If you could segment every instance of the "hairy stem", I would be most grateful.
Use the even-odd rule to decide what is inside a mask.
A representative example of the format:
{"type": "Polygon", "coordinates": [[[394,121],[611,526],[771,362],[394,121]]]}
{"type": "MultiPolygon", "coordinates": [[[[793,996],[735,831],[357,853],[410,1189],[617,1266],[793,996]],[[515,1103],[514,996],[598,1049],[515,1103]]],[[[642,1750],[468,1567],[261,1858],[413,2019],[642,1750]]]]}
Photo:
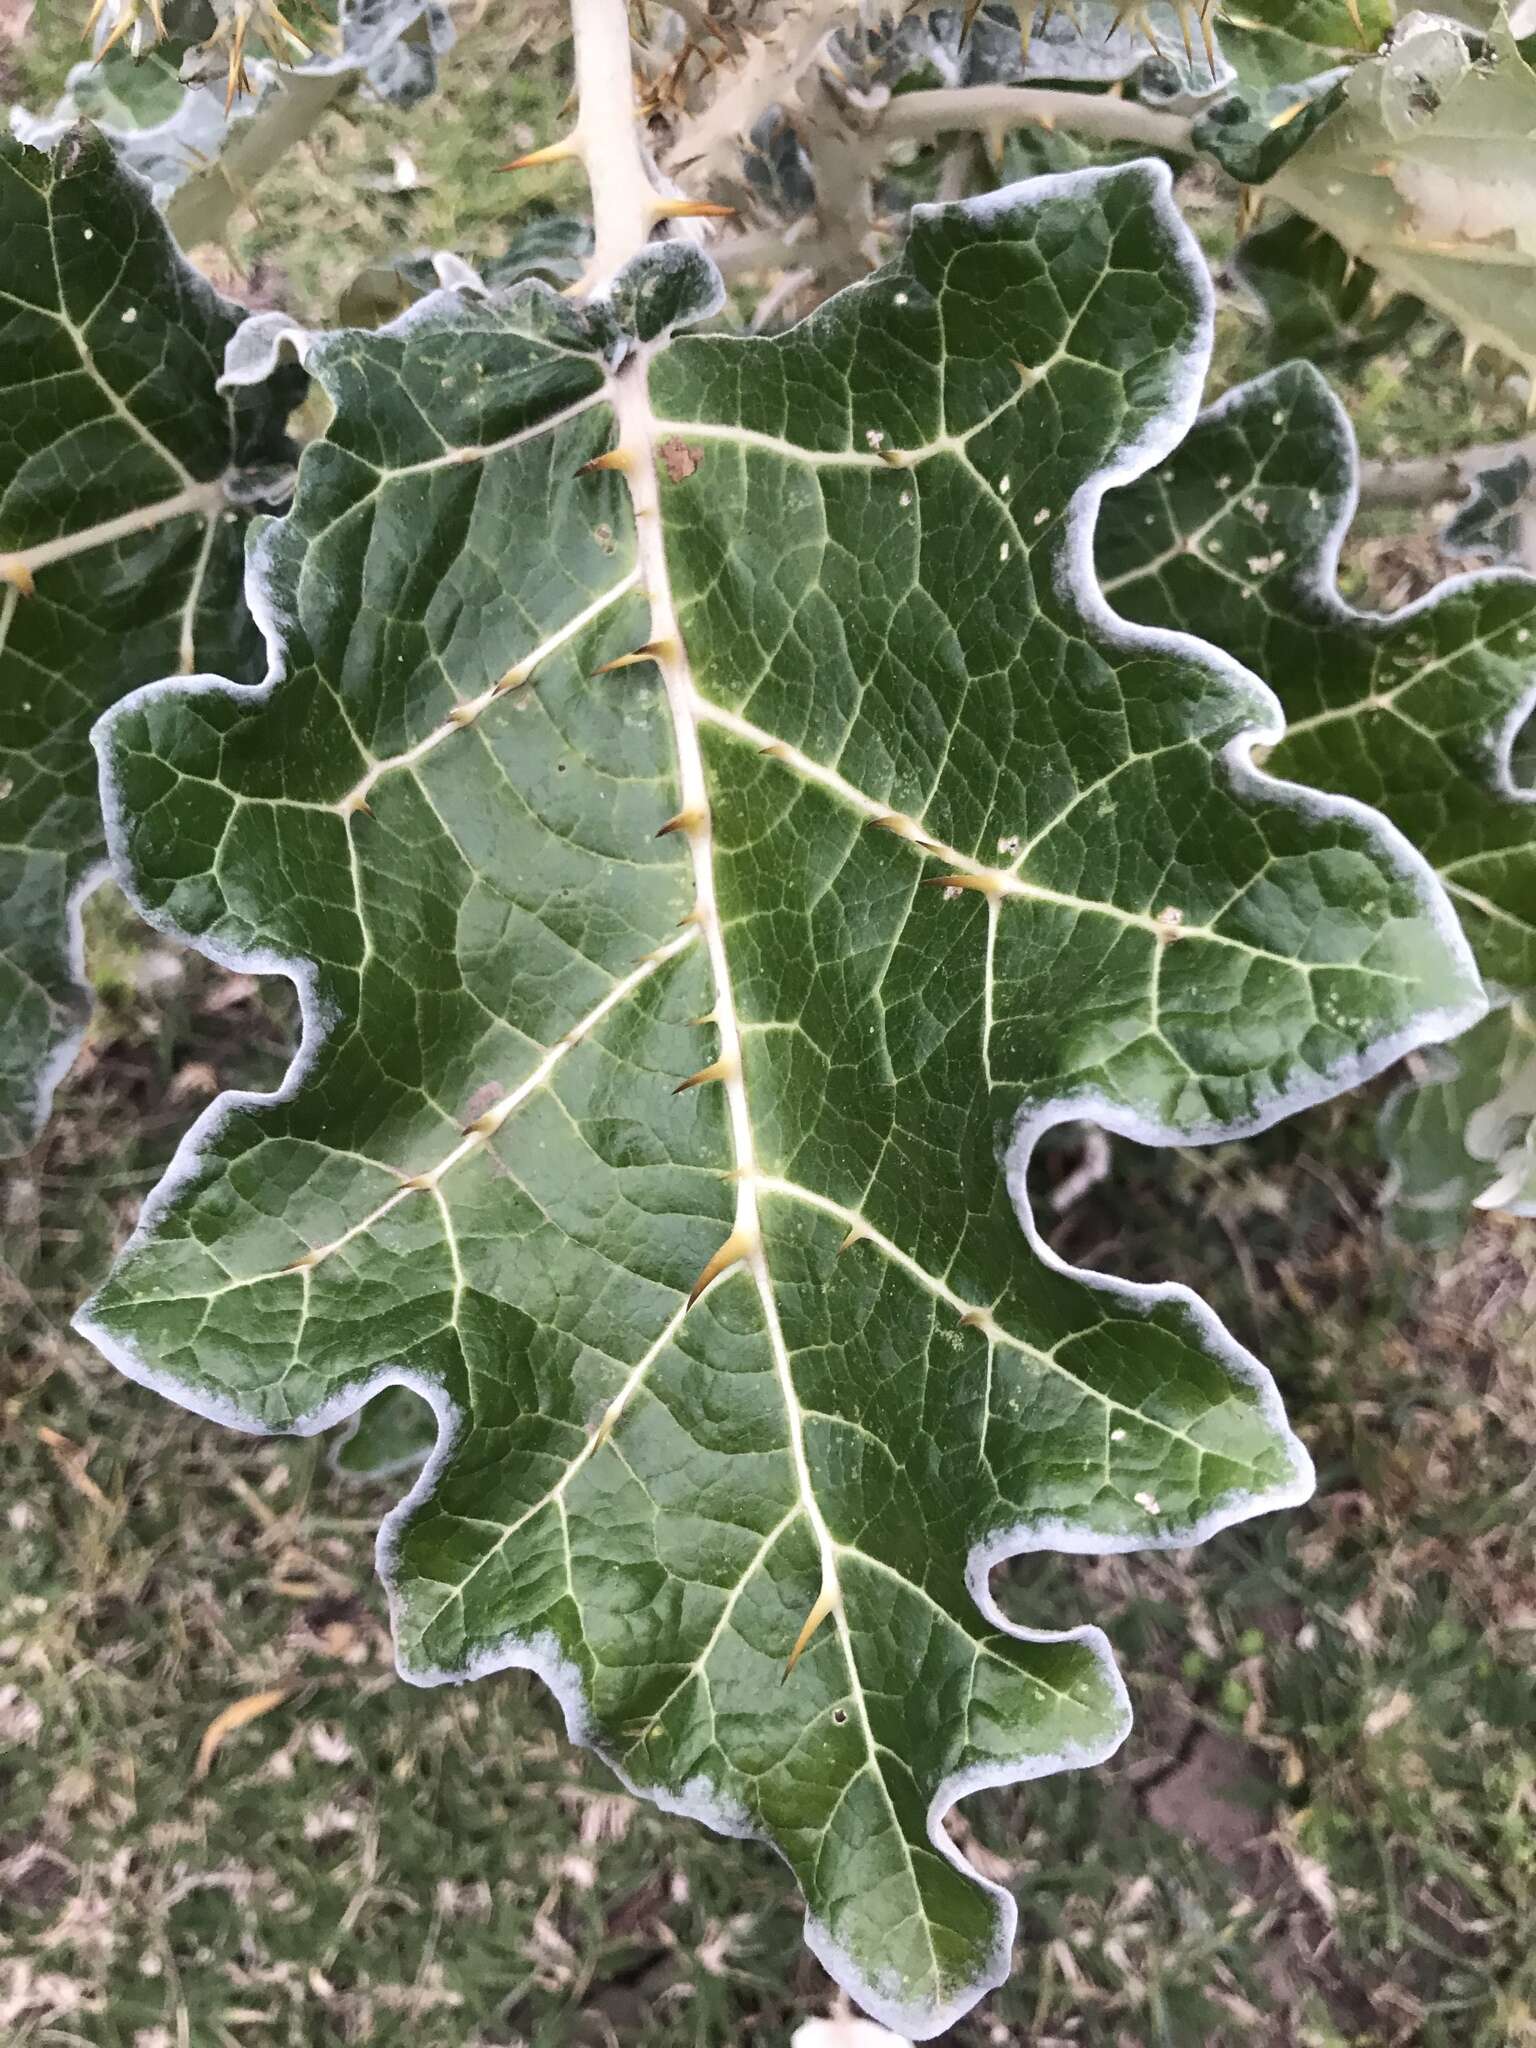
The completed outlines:
{"type": "Polygon", "coordinates": [[[655,218],[655,194],[641,141],[634,95],[630,37],[626,0],[571,0],[579,116],[574,143],[585,165],[590,188],[595,245],[587,286],[605,282],[648,241],[655,218]]]}
{"type": "Polygon", "coordinates": [[[1363,463],[1361,470],[1361,499],[1365,503],[1425,506],[1464,495],[1482,471],[1507,464],[1517,457],[1524,457],[1536,470],[1536,436],[1502,443],[1478,445],[1457,452],[1431,457],[1363,463]]]}
{"type": "Polygon", "coordinates": [[[879,116],[872,132],[881,138],[902,137],[930,138],[939,134],[975,130],[985,133],[1034,123],[1049,127],[1060,126],[1104,140],[1130,141],[1192,155],[1192,120],[1108,94],[1090,94],[1030,87],[970,86],[919,91],[895,96],[879,116]]]}
{"type": "Polygon", "coordinates": [[[221,239],[232,214],[283,156],[312,130],[339,95],[355,81],[353,73],[316,74],[288,72],[268,90],[252,117],[230,131],[228,142],[217,159],[208,162],[174,193],[165,210],[170,230],[184,249],[221,239]]]}

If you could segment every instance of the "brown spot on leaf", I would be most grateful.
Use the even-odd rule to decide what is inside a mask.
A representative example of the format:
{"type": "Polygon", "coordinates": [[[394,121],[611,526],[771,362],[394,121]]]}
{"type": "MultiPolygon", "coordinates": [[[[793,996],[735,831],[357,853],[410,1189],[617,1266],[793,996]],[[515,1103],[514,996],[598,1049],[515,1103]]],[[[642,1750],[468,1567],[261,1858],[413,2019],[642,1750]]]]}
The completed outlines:
{"type": "Polygon", "coordinates": [[[702,459],[702,450],[686,443],[679,437],[672,437],[658,444],[657,452],[670,482],[677,484],[691,477],[698,468],[702,459]]]}

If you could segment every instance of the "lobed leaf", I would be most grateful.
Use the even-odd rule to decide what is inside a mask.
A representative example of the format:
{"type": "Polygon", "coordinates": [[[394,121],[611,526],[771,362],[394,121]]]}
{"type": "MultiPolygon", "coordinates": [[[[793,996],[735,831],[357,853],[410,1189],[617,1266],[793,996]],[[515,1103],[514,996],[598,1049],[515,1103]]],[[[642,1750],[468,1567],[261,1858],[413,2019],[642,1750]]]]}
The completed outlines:
{"type": "MultiPolygon", "coordinates": [[[[1334,581],[1338,547],[1354,508],[1355,452],[1349,422],[1317,371],[1295,363],[1235,391],[1208,412],[1168,464],[1108,502],[1099,536],[1099,562],[1117,607],[1149,625],[1192,620],[1220,646],[1269,677],[1288,715],[1288,729],[1267,759],[1270,771],[1307,786],[1376,805],[1436,867],[1469,936],[1481,970],[1495,988],[1525,994],[1536,985],[1536,796],[1515,781],[1510,756],[1536,695],[1536,580],[1508,570],[1453,580],[1419,603],[1387,616],[1358,613],[1341,600],[1334,581]]],[[[1385,1127],[1401,1186],[1395,1212],[1410,1236],[1439,1233],[1470,1188],[1484,1200],[1510,1142],[1507,1116],[1494,1114],[1501,1135],[1467,1142],[1468,1115],[1507,1095],[1506,1040],[1525,1013],[1516,1007],[1488,1020],[1428,1072],[1438,1095],[1413,1105],[1400,1098],[1385,1127]]]]}
{"type": "Polygon", "coordinates": [[[1435,867],[1455,905],[1485,977],[1512,989],[1536,986],[1536,821],[1530,793],[1515,786],[1508,764],[1514,737],[1529,712],[1536,675],[1536,579],[1505,570],[1454,580],[1390,616],[1360,613],[1341,600],[1334,581],[1338,550],[1355,506],[1355,447],[1348,419],[1318,372],[1297,362],[1239,388],[1206,413],[1167,464],[1108,502],[1100,528],[1098,558],[1106,588],[1126,615],[1149,625],[1194,620],[1215,644],[1268,677],[1286,712],[1288,727],[1267,758],[1269,771],[1306,787],[1343,794],[1376,806],[1435,867]]]}
{"type": "Polygon", "coordinates": [[[215,388],[225,342],[242,317],[181,262],[142,183],[119,168],[105,140],[80,129],[48,157],[0,136],[0,344],[6,423],[0,442],[0,1011],[8,1022],[0,1052],[0,1155],[30,1144],[77,1041],[88,1003],[79,981],[78,900],[100,870],[104,849],[89,731],[97,716],[127,691],[166,673],[208,668],[253,681],[263,670],[261,640],[242,599],[244,537],[255,495],[292,456],[282,431],[293,383],[226,397],[215,388]]]}
{"type": "Polygon", "coordinates": [[[253,562],[273,663],[261,688],[175,679],[139,693],[100,732],[117,860],[145,914],[221,958],[286,968],[305,998],[304,1044],[275,1097],[227,1097],[201,1120],[81,1327],[131,1375],[237,1427],[314,1432],[403,1383],[437,1411],[436,1451],[380,1536],[402,1671],[423,1684],[521,1664],[547,1678],[578,1737],[660,1804],[774,1843],[805,1888],[811,1946],[862,2002],[908,2035],[937,2033],[1007,1971],[1014,1901],[968,1868],[942,1824],[956,1797],[1104,1756],[1126,1732],[1126,1696],[1099,1631],[1022,1629],[993,1600],[991,1566],[1022,1552],[1182,1545],[1308,1491],[1311,1473],[1265,1373],[1183,1289],[1133,1287],[1061,1267],[1030,1223],[1024,1176],[1040,1129],[1084,1114],[1141,1137],[1197,1141],[1259,1126],[1463,1022],[1481,1006],[1471,962],[1424,864],[1359,806],[1287,792],[1248,760],[1273,701],[1252,677],[1186,638],[1126,627],[1104,608],[1090,570],[1099,494],[1165,454],[1187,424],[1210,347],[1209,281],[1156,164],[1023,185],[971,205],[919,209],[901,258],[779,338],[671,335],[719,303],[710,266],[690,247],[651,249],[590,307],[528,282],[499,297],[439,293],[384,330],[320,340],[308,359],[336,412],[253,562]]]}

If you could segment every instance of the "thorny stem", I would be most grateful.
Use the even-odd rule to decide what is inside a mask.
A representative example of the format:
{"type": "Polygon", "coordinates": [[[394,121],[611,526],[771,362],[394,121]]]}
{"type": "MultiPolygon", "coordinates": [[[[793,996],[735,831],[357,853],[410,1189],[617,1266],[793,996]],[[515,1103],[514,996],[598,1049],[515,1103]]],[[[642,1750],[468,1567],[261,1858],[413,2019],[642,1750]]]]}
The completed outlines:
{"type": "Polygon", "coordinates": [[[641,141],[634,96],[627,0],[571,0],[579,117],[573,144],[584,163],[590,187],[595,243],[589,283],[605,282],[646,243],[655,218],[655,194],[641,141]]]}
{"type": "Polygon", "coordinates": [[[1071,129],[1105,140],[1131,141],[1186,154],[1193,154],[1192,120],[1111,95],[1079,93],[1031,87],[971,86],[920,91],[895,96],[875,121],[873,133],[882,138],[931,136],[973,129],[986,133],[1032,124],[1071,129]]]}
{"type": "Polygon", "coordinates": [[[174,193],[165,209],[170,229],[182,249],[220,240],[233,212],[247,200],[254,187],[316,124],[355,77],[345,72],[314,74],[290,71],[265,91],[254,114],[231,131],[227,144],[217,159],[207,162],[174,193]]]}
{"type": "MultiPolygon", "coordinates": [[[[646,352],[641,349],[617,368],[610,389],[619,443],[613,452],[629,486],[634,512],[638,566],[650,602],[652,639],[642,651],[660,673],[674,734],[680,812],[665,828],[686,833],[696,898],[689,920],[701,933],[716,1000],[709,1021],[720,1049],[715,1061],[680,1085],[722,1084],[734,1166],[735,1198],[733,1227],[694,1283],[689,1306],[725,1274],[744,1268],[754,1285],[789,1424],[789,1445],[803,1514],[816,1539],[821,1563],[821,1591],[789,1660],[791,1667],[817,1625],[834,1613],[850,1676],[857,1676],[838,1583],[835,1547],[818,1501],[807,1457],[803,1421],[763,1243],[758,1200],[759,1170],[744,1081],[742,1044],[731,970],[715,893],[713,831],[699,727],[701,706],[672,598],[661,521],[656,449],[657,429],[646,380],[646,352]]],[[[572,0],[579,102],[578,147],[587,167],[593,206],[597,274],[604,278],[639,250],[666,209],[652,186],[635,115],[627,0],[572,0]]]]}

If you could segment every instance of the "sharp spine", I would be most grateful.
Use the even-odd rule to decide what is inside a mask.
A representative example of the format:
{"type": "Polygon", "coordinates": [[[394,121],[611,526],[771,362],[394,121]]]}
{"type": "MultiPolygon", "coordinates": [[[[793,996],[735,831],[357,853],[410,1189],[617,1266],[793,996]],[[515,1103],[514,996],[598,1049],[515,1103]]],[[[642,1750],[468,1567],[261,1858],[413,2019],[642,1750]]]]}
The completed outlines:
{"type": "Polygon", "coordinates": [[[677,1095],[703,1085],[732,1081],[737,1078],[738,1069],[734,1060],[722,1057],[680,1083],[671,1091],[677,1095]]]}
{"type": "Polygon", "coordinates": [[[595,676],[612,673],[634,665],[659,662],[670,657],[675,650],[671,639],[653,641],[601,665],[591,673],[595,676]]]}
{"type": "Polygon", "coordinates": [[[886,813],[867,819],[867,827],[884,830],[917,846],[931,848],[934,843],[924,835],[913,820],[901,814],[886,813]]]}
{"type": "Polygon", "coordinates": [[[719,219],[734,217],[737,210],[733,206],[702,200],[692,200],[682,197],[659,197],[651,202],[650,211],[653,220],[700,218],[719,219]]]}
{"type": "Polygon", "coordinates": [[[838,1605],[839,1595],[837,1589],[824,1580],[816,1600],[809,1612],[787,1660],[781,1679],[781,1685],[787,1681],[820,1626],[838,1605]]]}
{"type": "Polygon", "coordinates": [[[1004,893],[1001,877],[985,874],[949,873],[941,875],[924,877],[920,886],[968,890],[988,895],[1000,895],[1004,893]]]}
{"type": "Polygon", "coordinates": [[[559,164],[583,157],[584,151],[578,130],[573,130],[569,135],[543,147],[527,152],[497,168],[501,172],[510,172],[559,164]]]}
{"type": "Polygon", "coordinates": [[[667,820],[655,835],[657,839],[680,832],[691,834],[707,825],[708,821],[707,813],[701,809],[688,809],[678,813],[667,820]]]}
{"type": "Polygon", "coordinates": [[[691,1309],[713,1282],[731,1268],[747,1259],[754,1249],[755,1241],[739,1229],[734,1229],[704,1267],[688,1295],[687,1306],[691,1309]]]}

